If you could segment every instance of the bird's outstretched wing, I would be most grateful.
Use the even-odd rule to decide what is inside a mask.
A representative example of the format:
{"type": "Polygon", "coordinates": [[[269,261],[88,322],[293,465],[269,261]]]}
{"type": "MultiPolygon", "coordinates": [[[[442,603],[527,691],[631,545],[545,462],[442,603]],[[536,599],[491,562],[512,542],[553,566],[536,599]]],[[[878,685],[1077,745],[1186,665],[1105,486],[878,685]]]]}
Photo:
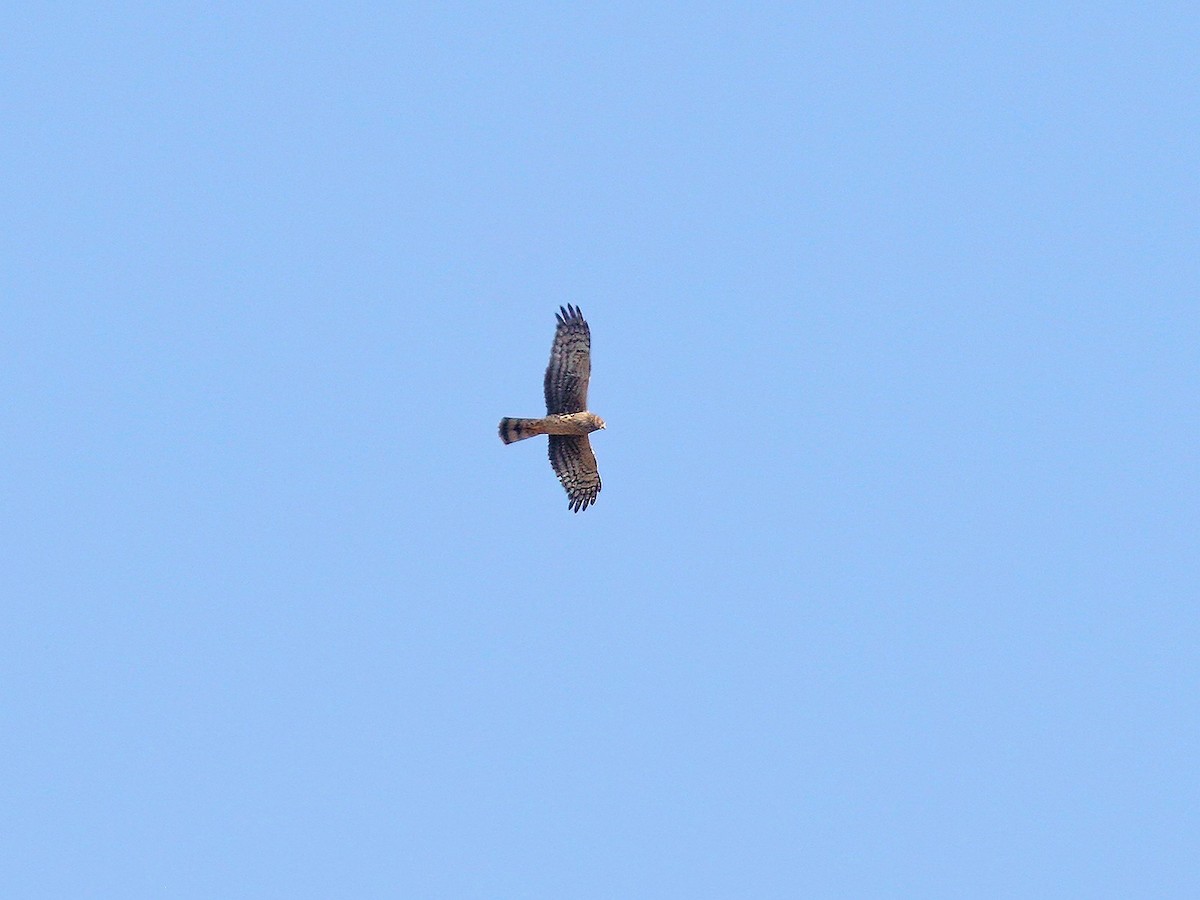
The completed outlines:
{"type": "Polygon", "coordinates": [[[568,496],[570,509],[576,513],[594,503],[601,488],[601,481],[595,456],[591,448],[588,436],[550,435],[549,440],[549,457],[553,468],[568,496]]]}
{"type": "Polygon", "coordinates": [[[556,314],[557,326],[549,363],[545,373],[544,388],[547,413],[551,415],[584,411],[587,407],[587,397],[590,374],[590,330],[579,309],[569,305],[560,309],[560,313],[556,314]]]}

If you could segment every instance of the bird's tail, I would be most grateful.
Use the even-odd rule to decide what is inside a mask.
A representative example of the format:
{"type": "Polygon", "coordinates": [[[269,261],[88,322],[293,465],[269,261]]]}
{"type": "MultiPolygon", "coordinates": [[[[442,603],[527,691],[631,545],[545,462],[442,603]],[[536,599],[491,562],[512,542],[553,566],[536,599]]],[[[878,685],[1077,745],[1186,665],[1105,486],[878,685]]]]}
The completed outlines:
{"type": "Polygon", "coordinates": [[[501,419],[499,426],[499,435],[504,443],[508,444],[541,434],[545,434],[544,420],[540,419],[520,418],[506,418],[501,419]]]}

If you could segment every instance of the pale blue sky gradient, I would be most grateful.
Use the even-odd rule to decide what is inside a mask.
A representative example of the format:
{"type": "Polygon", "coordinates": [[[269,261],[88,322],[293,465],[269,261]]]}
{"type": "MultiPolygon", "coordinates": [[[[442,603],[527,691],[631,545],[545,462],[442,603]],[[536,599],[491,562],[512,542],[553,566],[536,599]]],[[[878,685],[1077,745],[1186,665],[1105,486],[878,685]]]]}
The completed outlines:
{"type": "Polygon", "coordinates": [[[1,322],[0,895],[5,897],[384,898],[1199,896],[1198,354],[1200,281],[1200,15],[1191,3],[621,4],[39,4],[0,12],[1,322]],[[592,406],[609,424],[594,440],[605,485],[596,507],[572,516],[538,441],[503,447],[495,433],[500,416],[538,414],[555,309],[579,304],[594,332],[592,406]]]}

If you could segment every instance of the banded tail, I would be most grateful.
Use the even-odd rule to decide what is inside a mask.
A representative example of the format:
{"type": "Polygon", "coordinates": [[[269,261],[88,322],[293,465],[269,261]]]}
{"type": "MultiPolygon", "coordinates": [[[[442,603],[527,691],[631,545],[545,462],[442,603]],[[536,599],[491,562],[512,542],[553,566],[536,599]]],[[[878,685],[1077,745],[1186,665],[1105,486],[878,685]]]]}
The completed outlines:
{"type": "Polygon", "coordinates": [[[510,418],[506,417],[501,419],[499,426],[499,435],[504,443],[508,444],[546,433],[544,420],[531,418],[510,418]]]}

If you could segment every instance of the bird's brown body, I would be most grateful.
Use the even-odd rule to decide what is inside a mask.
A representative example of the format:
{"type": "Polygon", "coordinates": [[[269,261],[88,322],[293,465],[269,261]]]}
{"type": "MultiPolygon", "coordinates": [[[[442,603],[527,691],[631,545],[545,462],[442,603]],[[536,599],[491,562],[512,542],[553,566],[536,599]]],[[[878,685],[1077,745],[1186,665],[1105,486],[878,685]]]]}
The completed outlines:
{"type": "Polygon", "coordinates": [[[587,435],[594,431],[605,428],[605,424],[599,416],[588,411],[575,413],[552,415],[541,418],[505,418],[501,420],[499,428],[500,438],[507,444],[539,435],[587,435]]]}

